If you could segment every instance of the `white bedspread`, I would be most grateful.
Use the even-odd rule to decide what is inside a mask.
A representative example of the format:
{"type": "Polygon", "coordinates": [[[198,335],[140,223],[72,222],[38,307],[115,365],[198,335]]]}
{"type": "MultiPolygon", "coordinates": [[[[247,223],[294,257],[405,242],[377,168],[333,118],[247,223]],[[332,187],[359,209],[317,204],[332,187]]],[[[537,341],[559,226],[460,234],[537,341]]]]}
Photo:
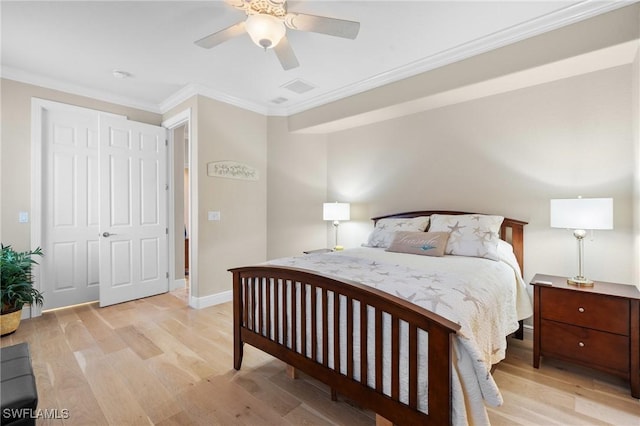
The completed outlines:
{"type": "Polygon", "coordinates": [[[433,257],[387,252],[382,249],[360,248],[325,254],[319,254],[273,260],[269,264],[295,267],[314,271],[339,278],[357,281],[403,298],[459,324],[461,328],[454,340],[454,364],[452,382],[453,422],[457,425],[471,424],[476,425],[489,424],[484,403],[494,406],[502,405],[502,396],[490,373],[491,366],[504,358],[506,349],[506,336],[518,329],[518,320],[529,317],[532,313],[532,306],[516,261],[508,245],[503,245],[500,250],[502,261],[456,256],[433,257]]]}

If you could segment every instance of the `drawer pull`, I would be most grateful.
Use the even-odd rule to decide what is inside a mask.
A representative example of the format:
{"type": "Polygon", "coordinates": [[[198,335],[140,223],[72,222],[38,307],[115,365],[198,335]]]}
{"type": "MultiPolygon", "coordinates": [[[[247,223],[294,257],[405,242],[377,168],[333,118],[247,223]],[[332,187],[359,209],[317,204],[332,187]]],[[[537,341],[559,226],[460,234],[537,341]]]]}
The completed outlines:
{"type": "Polygon", "coordinates": [[[583,307],[579,307],[578,310],[581,314],[582,313],[586,311],[585,310],[583,307]]]}
{"type": "Polygon", "coordinates": [[[579,347],[584,347],[585,345],[581,340],[578,344],[579,347]]]}

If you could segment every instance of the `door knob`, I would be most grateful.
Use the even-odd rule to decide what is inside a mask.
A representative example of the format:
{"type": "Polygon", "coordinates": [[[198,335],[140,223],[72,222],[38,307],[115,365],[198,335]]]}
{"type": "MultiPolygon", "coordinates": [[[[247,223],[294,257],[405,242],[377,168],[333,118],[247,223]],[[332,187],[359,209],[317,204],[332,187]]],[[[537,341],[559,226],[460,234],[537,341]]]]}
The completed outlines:
{"type": "Polygon", "coordinates": [[[101,235],[104,237],[109,237],[113,235],[117,235],[116,234],[112,234],[108,232],[105,232],[101,235]]]}

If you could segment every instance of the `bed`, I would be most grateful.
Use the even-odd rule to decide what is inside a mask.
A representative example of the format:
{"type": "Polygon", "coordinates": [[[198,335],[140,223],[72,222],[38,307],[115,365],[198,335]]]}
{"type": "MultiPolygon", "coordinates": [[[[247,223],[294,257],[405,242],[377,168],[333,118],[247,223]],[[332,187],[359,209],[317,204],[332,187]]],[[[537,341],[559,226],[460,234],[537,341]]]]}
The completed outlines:
{"type": "MultiPolygon", "coordinates": [[[[265,264],[230,269],[233,275],[234,369],[241,369],[244,343],[266,352],[328,385],[334,400],[338,393],[375,412],[379,421],[400,424],[488,424],[485,405],[501,405],[501,396],[490,374],[491,367],[505,356],[507,334],[522,333],[522,320],[532,314],[531,303],[522,279],[524,222],[497,216],[447,211],[417,211],[373,218],[374,229],[366,247],[332,253],[307,255],[270,261],[265,264]],[[440,234],[434,231],[443,231],[447,256],[416,256],[396,247],[400,238],[440,234]],[[493,219],[490,232],[479,225],[493,219]],[[388,228],[389,224],[400,227],[398,233],[388,228]],[[463,232],[472,233],[473,238],[465,240],[463,232]],[[406,231],[401,224],[410,224],[406,231]]],[[[436,244],[422,244],[418,250],[432,250],[436,244]]]]}

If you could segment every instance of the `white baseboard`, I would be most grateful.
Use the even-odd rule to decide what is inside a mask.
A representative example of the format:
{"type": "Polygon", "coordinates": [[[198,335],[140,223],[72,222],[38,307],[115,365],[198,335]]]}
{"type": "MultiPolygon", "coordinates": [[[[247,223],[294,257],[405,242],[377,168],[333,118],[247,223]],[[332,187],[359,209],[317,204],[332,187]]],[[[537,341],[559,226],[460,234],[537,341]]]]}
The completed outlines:
{"type": "Polygon", "coordinates": [[[180,279],[174,279],[171,285],[170,291],[171,291],[184,288],[186,287],[186,279],[184,278],[180,279]]]}
{"type": "Polygon", "coordinates": [[[32,317],[31,307],[27,305],[24,305],[21,312],[21,320],[28,319],[32,317]]]}
{"type": "Polygon", "coordinates": [[[197,297],[191,296],[189,302],[189,306],[196,309],[200,309],[228,302],[233,300],[233,294],[232,290],[224,292],[202,297],[197,297]]]}

